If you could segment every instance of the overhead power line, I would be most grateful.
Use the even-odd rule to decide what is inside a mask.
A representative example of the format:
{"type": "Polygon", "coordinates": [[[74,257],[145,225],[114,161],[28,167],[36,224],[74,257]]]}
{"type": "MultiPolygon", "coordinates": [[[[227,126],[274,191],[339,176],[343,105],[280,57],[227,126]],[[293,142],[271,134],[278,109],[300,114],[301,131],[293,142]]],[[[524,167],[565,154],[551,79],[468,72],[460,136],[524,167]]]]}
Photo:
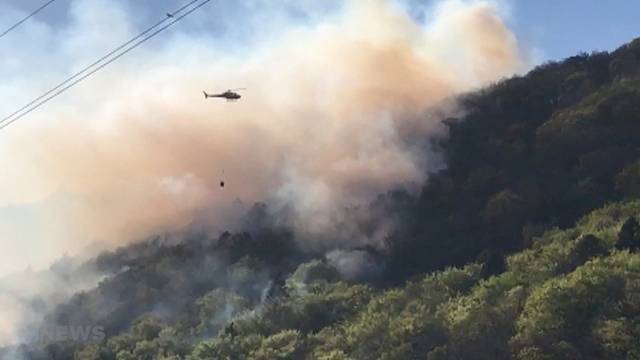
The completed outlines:
{"type": "Polygon", "coordinates": [[[63,87],[65,85],[76,79],[118,52],[136,41],[168,21],[176,15],[178,15],[187,8],[200,0],[193,0],[175,11],[168,16],[151,26],[139,34],[113,50],[99,59],[74,74],[43,94],[23,106],[14,112],[0,119],[0,125],[31,106],[48,95],[63,87]]]}
{"type": "Polygon", "coordinates": [[[55,98],[102,69],[162,32],[211,1],[212,0],[205,0],[199,4],[180,15],[187,8],[201,0],[194,0],[172,13],[167,14],[168,16],[119,47],[92,64],[67,79],[53,88],[31,101],[20,109],[8,116],[0,120],[0,130],[2,130],[55,98]],[[169,23],[159,28],[159,26],[170,20],[169,23]],[[111,57],[107,62],[101,63],[109,57],[111,57]],[[119,50],[124,50],[116,55],[115,55],[119,50]]]}
{"type": "Polygon", "coordinates": [[[4,37],[6,35],[18,27],[29,19],[34,16],[41,11],[51,4],[57,0],[49,0],[49,1],[33,11],[28,15],[10,27],[0,34],[0,38],[4,37]]]}

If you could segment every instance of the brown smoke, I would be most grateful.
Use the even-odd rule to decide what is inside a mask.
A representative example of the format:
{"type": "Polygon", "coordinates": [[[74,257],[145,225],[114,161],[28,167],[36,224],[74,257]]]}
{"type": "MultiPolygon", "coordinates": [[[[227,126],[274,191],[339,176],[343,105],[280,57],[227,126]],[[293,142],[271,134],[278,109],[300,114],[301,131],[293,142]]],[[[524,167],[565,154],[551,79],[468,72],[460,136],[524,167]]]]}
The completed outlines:
{"type": "Polygon", "coordinates": [[[432,107],[460,91],[467,91],[522,69],[516,41],[491,5],[478,2],[469,4],[454,1],[440,7],[433,22],[422,26],[389,1],[350,0],[339,16],[316,25],[294,28],[251,51],[246,57],[228,56],[197,42],[172,46],[158,54],[158,63],[136,64],[137,74],[116,66],[73,92],[78,104],[51,105],[42,120],[11,127],[15,157],[21,164],[21,174],[36,174],[37,179],[20,185],[27,199],[30,192],[59,194],[47,203],[53,236],[64,250],[97,241],[116,245],[154,232],[176,229],[204,216],[213,224],[223,224],[225,213],[237,198],[247,203],[254,201],[291,202],[310,228],[319,231],[326,226],[332,209],[360,202],[396,184],[424,181],[428,167],[434,163],[409,140],[442,132],[438,119],[425,115],[432,107]],[[243,99],[234,103],[202,99],[201,89],[212,91],[239,86],[248,88],[243,99]],[[222,178],[227,182],[224,190],[218,186],[222,178]]]}

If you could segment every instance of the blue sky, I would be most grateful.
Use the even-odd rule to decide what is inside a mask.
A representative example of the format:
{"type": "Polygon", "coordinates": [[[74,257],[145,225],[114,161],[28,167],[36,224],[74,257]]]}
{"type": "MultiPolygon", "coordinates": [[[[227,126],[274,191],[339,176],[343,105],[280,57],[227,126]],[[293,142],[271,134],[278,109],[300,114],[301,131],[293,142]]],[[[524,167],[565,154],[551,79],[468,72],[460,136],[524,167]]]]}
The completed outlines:
{"type": "MultiPolygon", "coordinates": [[[[640,1],[618,0],[603,1],[599,0],[496,0],[507,5],[510,14],[508,22],[517,35],[523,47],[534,52],[536,56],[536,61],[559,60],[582,51],[590,52],[594,50],[612,50],[636,37],[640,36],[640,23],[637,19],[640,9],[640,1]]],[[[314,0],[305,0],[297,2],[288,0],[247,0],[243,1],[213,0],[211,14],[225,14],[214,18],[207,19],[206,23],[210,30],[222,31],[232,29],[241,13],[254,13],[269,8],[288,8],[291,14],[298,14],[303,19],[305,15],[298,3],[317,8],[330,8],[339,1],[314,0]]],[[[139,14],[136,18],[141,26],[156,19],[158,15],[169,9],[178,7],[185,1],[175,0],[130,0],[127,7],[139,14]]],[[[68,9],[73,0],[58,0],[39,15],[40,20],[52,23],[69,21],[68,9]]],[[[4,0],[4,6],[25,11],[38,7],[44,0],[4,0]]],[[[230,33],[236,35],[241,34],[248,35],[252,31],[260,31],[260,29],[243,29],[239,27],[230,33]]],[[[0,24],[7,25],[11,19],[7,16],[0,16],[0,24]]],[[[416,4],[428,4],[434,1],[416,0],[408,0],[416,4]]]]}
{"type": "Polygon", "coordinates": [[[640,13],[640,2],[624,0],[534,0],[513,0],[511,4],[512,18],[510,22],[519,39],[524,46],[531,46],[539,50],[542,60],[561,59],[575,54],[582,51],[590,52],[594,50],[612,50],[640,35],[640,23],[637,18],[640,13]]]}

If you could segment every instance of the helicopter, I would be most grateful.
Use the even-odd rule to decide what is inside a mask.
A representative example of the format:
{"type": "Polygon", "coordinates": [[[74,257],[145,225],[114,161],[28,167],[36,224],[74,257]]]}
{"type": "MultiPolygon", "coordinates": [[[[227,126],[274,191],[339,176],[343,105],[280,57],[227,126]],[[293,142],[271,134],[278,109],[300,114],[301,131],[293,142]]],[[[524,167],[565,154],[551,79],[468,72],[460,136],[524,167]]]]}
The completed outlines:
{"type": "Polygon", "coordinates": [[[242,90],[247,90],[244,88],[238,88],[236,89],[230,89],[222,93],[216,94],[209,94],[205,91],[203,91],[205,98],[205,99],[212,98],[224,98],[228,100],[226,101],[234,101],[240,99],[242,96],[236,92],[242,90]]]}

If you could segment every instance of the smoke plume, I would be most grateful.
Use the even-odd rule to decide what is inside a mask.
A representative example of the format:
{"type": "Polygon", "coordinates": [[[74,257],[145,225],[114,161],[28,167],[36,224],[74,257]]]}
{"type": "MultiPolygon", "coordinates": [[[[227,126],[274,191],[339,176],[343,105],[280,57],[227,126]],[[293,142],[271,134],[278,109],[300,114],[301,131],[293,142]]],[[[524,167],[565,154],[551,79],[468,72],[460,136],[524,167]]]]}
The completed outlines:
{"type": "MultiPolygon", "coordinates": [[[[340,11],[310,24],[291,25],[279,33],[265,37],[254,48],[224,52],[198,37],[176,35],[166,46],[140,51],[140,57],[105,71],[33,117],[17,123],[2,134],[3,167],[12,169],[24,182],[14,180],[15,202],[34,202],[42,214],[48,248],[75,253],[91,244],[112,248],[155,232],[170,231],[198,221],[222,227],[229,222],[238,199],[245,203],[260,201],[290,207],[296,215],[296,226],[317,234],[330,227],[341,208],[368,201],[376,194],[394,186],[424,182],[429,171],[439,166],[437,157],[429,153],[427,138],[443,131],[437,111],[455,111],[451,97],[522,70],[523,63],[514,36],[501,20],[497,7],[487,2],[446,1],[437,6],[426,23],[418,22],[393,1],[348,0],[340,11]],[[220,91],[235,87],[247,87],[242,100],[231,103],[203,98],[201,90],[220,91]]],[[[9,232],[12,241],[19,236],[9,232]]]]}

